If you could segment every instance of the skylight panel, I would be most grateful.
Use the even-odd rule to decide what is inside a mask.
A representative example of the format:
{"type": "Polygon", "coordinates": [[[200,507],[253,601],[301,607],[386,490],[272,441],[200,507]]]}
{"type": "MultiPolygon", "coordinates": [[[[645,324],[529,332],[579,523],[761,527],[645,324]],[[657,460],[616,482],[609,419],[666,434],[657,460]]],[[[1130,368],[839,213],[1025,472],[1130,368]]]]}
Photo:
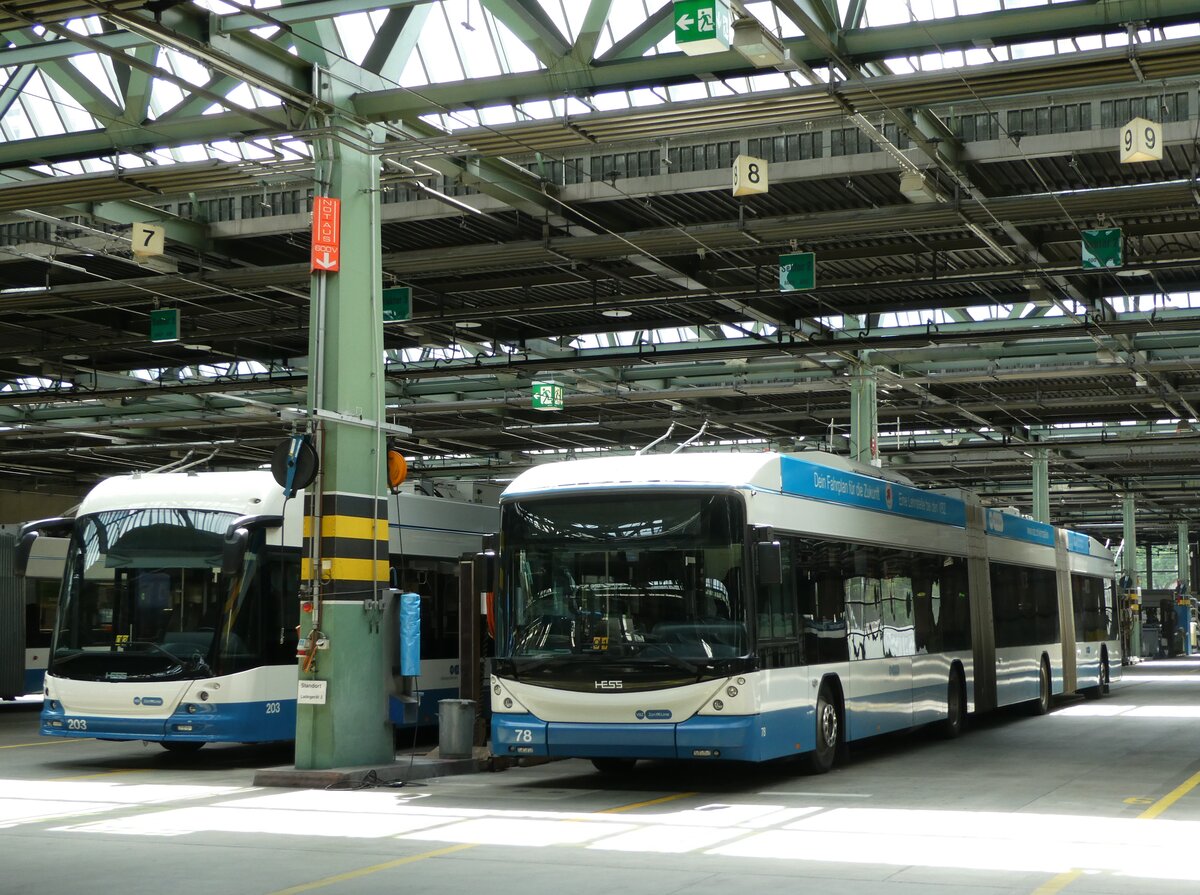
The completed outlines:
{"type": "Polygon", "coordinates": [[[118,95],[113,78],[111,63],[107,58],[102,58],[93,53],[72,56],[67,60],[67,64],[73,66],[79,73],[117,105],[122,105],[122,98],[118,95]]]}
{"type": "Polygon", "coordinates": [[[588,8],[588,3],[575,0],[568,2],[564,0],[539,0],[541,6],[566,40],[573,44],[581,31],[583,20],[588,8]]]}
{"type": "Polygon", "coordinates": [[[0,130],[2,130],[6,140],[14,141],[30,139],[37,135],[22,105],[18,102],[14,102],[7,113],[0,122],[0,130]]]}
{"type": "Polygon", "coordinates": [[[34,136],[61,134],[66,132],[46,82],[40,71],[32,76],[17,101],[23,106],[34,131],[34,136]]]}
{"type": "Polygon", "coordinates": [[[369,13],[364,12],[344,14],[333,20],[345,55],[357,65],[361,65],[371,47],[376,31],[369,13]]]}
{"type": "Polygon", "coordinates": [[[463,80],[466,76],[458,52],[454,51],[455,43],[446,17],[434,14],[427,19],[419,41],[419,48],[430,84],[463,80]]]}
{"type": "MultiPolygon", "coordinates": [[[[595,53],[596,57],[602,56],[616,43],[631,33],[650,17],[653,11],[645,0],[613,0],[605,26],[597,42],[595,53]]],[[[654,4],[656,10],[659,4],[654,4]]]]}

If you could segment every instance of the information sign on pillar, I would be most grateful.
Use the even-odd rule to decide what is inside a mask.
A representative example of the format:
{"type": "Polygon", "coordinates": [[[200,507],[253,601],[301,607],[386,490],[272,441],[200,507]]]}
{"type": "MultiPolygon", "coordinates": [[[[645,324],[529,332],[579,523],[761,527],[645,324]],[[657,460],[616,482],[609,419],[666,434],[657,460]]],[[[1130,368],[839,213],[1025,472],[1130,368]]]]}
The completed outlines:
{"type": "Polygon", "coordinates": [[[732,195],[736,197],[746,195],[768,193],[768,161],[746,155],[739,155],[735,158],[732,170],[733,177],[732,184],[732,195]]]}
{"type": "Polygon", "coordinates": [[[779,263],[779,291],[783,292],[811,290],[815,288],[815,253],[808,252],[780,256],[779,263]]]}
{"type": "Polygon", "coordinates": [[[1121,163],[1135,163],[1163,159],[1162,140],[1162,129],[1160,124],[1139,117],[1133,119],[1122,128],[1119,147],[1121,163]]]}
{"type": "Polygon", "coordinates": [[[1103,229],[1081,231],[1081,265],[1084,270],[1093,269],[1119,268],[1123,266],[1123,236],[1121,228],[1107,228],[1103,229]]]}
{"type": "Polygon", "coordinates": [[[311,252],[311,271],[319,271],[334,272],[339,270],[340,244],[340,200],[333,198],[316,196],[313,201],[311,252]]]}
{"type": "Polygon", "coordinates": [[[732,19],[729,0],[675,0],[673,8],[674,31],[676,46],[688,55],[697,55],[727,51],[732,44],[732,19]]]}

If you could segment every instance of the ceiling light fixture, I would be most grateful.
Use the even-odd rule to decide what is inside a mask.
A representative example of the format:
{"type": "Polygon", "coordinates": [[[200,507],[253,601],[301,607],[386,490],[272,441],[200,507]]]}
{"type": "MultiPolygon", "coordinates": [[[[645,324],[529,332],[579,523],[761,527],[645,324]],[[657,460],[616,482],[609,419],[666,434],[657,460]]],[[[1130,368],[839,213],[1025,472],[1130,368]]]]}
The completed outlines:
{"type": "Polygon", "coordinates": [[[462,329],[476,329],[481,328],[482,324],[480,322],[467,320],[456,321],[455,326],[462,329]]]}
{"type": "Polygon", "coordinates": [[[62,359],[70,361],[82,361],[88,359],[88,355],[75,353],[64,354],[62,359]]]}
{"type": "Polygon", "coordinates": [[[632,312],[626,309],[616,308],[606,309],[600,311],[600,315],[611,318],[625,318],[631,316],[632,312]]]}

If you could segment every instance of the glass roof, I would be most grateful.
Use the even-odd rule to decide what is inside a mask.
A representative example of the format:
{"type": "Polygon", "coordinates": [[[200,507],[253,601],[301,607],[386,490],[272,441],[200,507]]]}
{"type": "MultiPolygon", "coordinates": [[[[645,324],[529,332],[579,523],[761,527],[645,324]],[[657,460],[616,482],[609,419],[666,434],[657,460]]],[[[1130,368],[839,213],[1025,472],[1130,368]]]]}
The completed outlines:
{"type": "MultiPolygon", "coordinates": [[[[279,105],[279,98],[243,83],[230,88],[201,61],[174,49],[143,50],[140,58],[160,68],[167,76],[150,78],[145,93],[131,95],[144,109],[125,109],[125,91],[110,56],[84,53],[42,67],[20,66],[1,69],[6,85],[20,88],[15,98],[0,106],[0,140],[10,141],[106,128],[128,117],[150,123],[165,117],[217,112],[223,108],[204,97],[185,93],[186,84],[209,88],[226,96],[229,107],[266,108],[279,105]]],[[[395,85],[418,91],[428,85],[546,70],[542,61],[490,7],[489,0],[442,0],[429,4],[417,41],[395,85]]],[[[446,131],[720,96],[738,95],[810,84],[805,73],[768,71],[753,76],[703,80],[677,85],[594,93],[566,99],[504,104],[486,109],[429,115],[426,119],[446,131]]],[[[996,45],[982,38],[974,49],[889,58],[878,71],[902,74],[1127,45],[1130,37],[1122,25],[1114,25],[1111,31],[1087,37],[996,45]]],[[[1052,0],[864,0],[861,23],[846,22],[850,0],[838,0],[839,17],[847,28],[886,26],[958,16],[1054,5],[1052,0]]],[[[271,153],[264,147],[231,143],[224,145],[203,144],[153,152],[141,158],[99,159],[57,166],[54,171],[69,173],[203,159],[267,159],[271,153]]],[[[608,15],[596,39],[594,55],[599,60],[663,9],[660,0],[612,0],[608,15]]],[[[389,14],[387,8],[344,14],[333,20],[339,45],[328,49],[356,64],[362,63],[389,14]]],[[[567,45],[574,45],[583,30],[590,4],[581,0],[529,0],[537,4],[567,45]]],[[[802,37],[801,29],[769,0],[750,0],[744,7],[771,33],[783,39],[802,37]]],[[[281,0],[254,0],[237,6],[214,0],[195,0],[193,5],[221,16],[257,9],[267,18],[281,0]]],[[[255,34],[296,54],[301,29],[284,30],[269,24],[252,30],[255,34]]],[[[1200,26],[1185,26],[1137,30],[1134,40],[1144,42],[1199,35],[1200,26]]],[[[8,35],[14,48],[62,39],[58,34],[41,26],[8,35]]],[[[669,20],[661,20],[651,34],[662,37],[644,52],[648,56],[677,52],[669,20]]],[[[92,38],[107,33],[99,16],[68,21],[66,28],[92,38]]],[[[815,75],[827,79],[829,71],[817,69],[815,75]]]]}

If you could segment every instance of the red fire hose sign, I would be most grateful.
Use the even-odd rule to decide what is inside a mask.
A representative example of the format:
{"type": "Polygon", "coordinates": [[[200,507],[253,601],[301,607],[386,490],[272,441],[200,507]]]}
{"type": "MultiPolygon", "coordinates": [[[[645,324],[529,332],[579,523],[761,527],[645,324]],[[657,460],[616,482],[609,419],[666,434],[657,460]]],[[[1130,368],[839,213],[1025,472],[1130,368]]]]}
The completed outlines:
{"type": "Polygon", "coordinates": [[[311,270],[331,272],[339,271],[340,243],[340,200],[332,198],[317,196],[313,201],[311,252],[311,270]]]}

